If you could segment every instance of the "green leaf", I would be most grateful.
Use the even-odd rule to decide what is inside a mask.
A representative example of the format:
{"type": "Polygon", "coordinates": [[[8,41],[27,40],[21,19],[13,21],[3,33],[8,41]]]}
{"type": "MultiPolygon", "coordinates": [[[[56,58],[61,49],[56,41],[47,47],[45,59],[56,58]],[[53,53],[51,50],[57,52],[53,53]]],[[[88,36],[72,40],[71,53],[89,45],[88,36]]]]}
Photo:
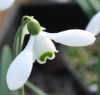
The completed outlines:
{"type": "Polygon", "coordinates": [[[1,54],[1,58],[0,71],[0,95],[11,95],[11,91],[8,89],[6,81],[6,76],[8,68],[10,65],[13,59],[11,50],[9,46],[5,45],[2,50],[1,54]]]}
{"type": "Polygon", "coordinates": [[[27,81],[25,84],[26,87],[30,89],[34,94],[35,92],[35,95],[49,95],[47,94],[37,87],[33,84],[31,82],[27,81]]]}
{"type": "MultiPolygon", "coordinates": [[[[90,19],[94,14],[96,14],[97,11],[96,8],[95,9],[92,3],[96,4],[95,3],[94,0],[76,0],[80,6],[90,19]]],[[[95,0],[95,1],[96,1],[97,0],[95,0]]],[[[96,5],[95,4],[95,6],[96,6],[96,5]]]]}
{"type": "Polygon", "coordinates": [[[95,3],[94,0],[88,0],[89,2],[96,12],[99,12],[100,10],[100,1],[99,0],[95,0],[95,3]]]}

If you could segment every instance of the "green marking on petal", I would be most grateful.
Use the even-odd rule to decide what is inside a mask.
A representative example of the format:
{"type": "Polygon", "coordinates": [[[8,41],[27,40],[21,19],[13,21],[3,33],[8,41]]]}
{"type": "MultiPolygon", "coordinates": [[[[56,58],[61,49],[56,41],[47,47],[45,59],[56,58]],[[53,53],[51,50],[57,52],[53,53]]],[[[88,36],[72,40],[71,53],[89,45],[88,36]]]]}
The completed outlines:
{"type": "Polygon", "coordinates": [[[43,62],[44,62],[46,57],[51,58],[53,57],[53,53],[51,52],[46,52],[40,56],[39,60],[43,62]]]}

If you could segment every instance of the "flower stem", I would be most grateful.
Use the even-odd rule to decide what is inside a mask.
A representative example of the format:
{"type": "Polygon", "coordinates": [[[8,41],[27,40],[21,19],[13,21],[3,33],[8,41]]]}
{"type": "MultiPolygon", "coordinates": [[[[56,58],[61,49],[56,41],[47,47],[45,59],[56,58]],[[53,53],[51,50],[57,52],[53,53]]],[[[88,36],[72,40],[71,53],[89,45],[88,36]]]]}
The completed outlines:
{"type": "Polygon", "coordinates": [[[24,95],[24,86],[22,86],[22,87],[18,89],[18,95],[24,95]]]}
{"type": "Polygon", "coordinates": [[[23,26],[23,21],[24,23],[25,19],[29,20],[30,18],[30,21],[33,17],[34,16],[29,17],[31,16],[23,16],[21,23],[21,26],[23,26]]]}
{"type": "Polygon", "coordinates": [[[27,87],[33,92],[37,95],[48,95],[45,93],[34,85],[32,84],[28,81],[25,83],[26,88],[27,87]]]}

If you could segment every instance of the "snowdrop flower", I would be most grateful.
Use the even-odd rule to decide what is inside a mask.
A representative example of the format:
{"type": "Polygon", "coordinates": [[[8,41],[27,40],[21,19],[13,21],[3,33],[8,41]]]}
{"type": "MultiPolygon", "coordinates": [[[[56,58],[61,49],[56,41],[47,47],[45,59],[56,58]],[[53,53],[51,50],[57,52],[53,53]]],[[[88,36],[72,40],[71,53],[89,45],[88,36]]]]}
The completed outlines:
{"type": "Polygon", "coordinates": [[[82,30],[76,29],[63,31],[58,33],[50,33],[44,32],[44,29],[46,28],[41,28],[39,23],[34,19],[33,18],[30,20],[28,20],[27,24],[24,26],[23,31],[25,33],[30,33],[30,35],[31,35],[28,43],[25,48],[14,60],[11,64],[8,70],[7,75],[7,83],[10,90],[15,90],[19,88],[25,84],[25,83],[28,79],[30,75],[32,68],[32,66],[36,59],[38,62],[38,63],[42,64],[46,63],[47,58],[48,59],[51,60],[55,58],[55,53],[53,52],[58,52],[55,46],[51,40],[53,40],[58,43],[60,43],[64,45],[71,46],[86,46],[91,44],[95,41],[95,37],[89,32],[82,30]]]}
{"type": "Polygon", "coordinates": [[[86,32],[87,31],[91,32],[94,36],[98,35],[100,32],[100,12],[99,12],[95,15],[94,15],[88,24],[86,28],[86,32]]]}
{"type": "Polygon", "coordinates": [[[3,11],[7,9],[12,6],[15,0],[0,0],[0,11],[3,11]]]}

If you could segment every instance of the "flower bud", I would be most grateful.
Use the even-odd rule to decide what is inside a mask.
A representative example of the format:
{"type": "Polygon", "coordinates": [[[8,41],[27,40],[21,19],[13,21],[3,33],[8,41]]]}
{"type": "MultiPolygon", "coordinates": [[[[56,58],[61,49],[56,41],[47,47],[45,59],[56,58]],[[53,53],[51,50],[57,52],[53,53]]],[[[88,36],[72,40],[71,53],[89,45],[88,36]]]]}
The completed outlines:
{"type": "Polygon", "coordinates": [[[41,28],[39,22],[38,21],[34,19],[30,19],[29,21],[28,19],[27,26],[28,30],[31,35],[35,35],[39,34],[41,28]]]}

